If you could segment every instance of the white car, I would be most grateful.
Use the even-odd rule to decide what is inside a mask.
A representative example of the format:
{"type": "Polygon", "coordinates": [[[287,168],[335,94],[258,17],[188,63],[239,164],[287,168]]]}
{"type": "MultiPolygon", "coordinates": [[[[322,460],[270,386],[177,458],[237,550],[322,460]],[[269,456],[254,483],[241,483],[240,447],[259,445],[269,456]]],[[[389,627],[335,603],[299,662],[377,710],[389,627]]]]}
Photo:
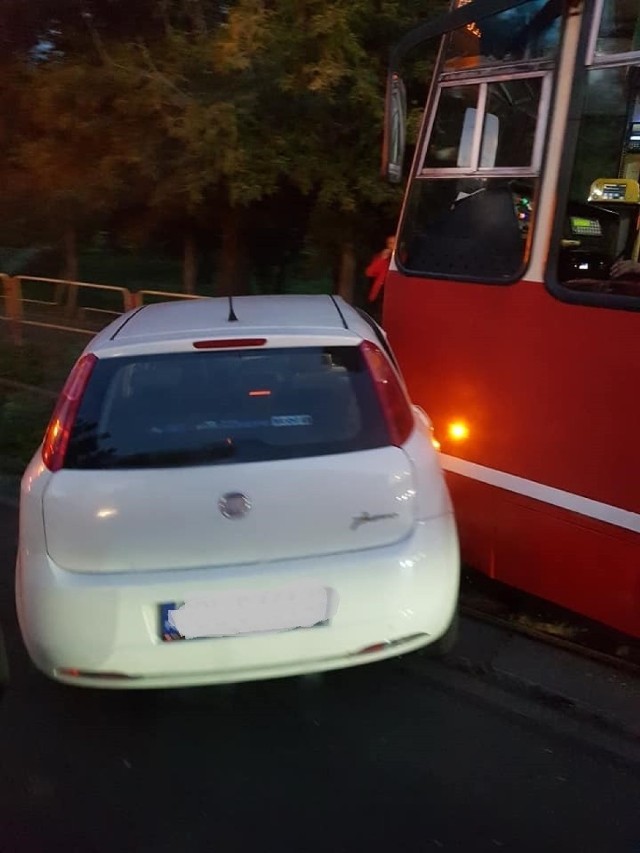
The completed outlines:
{"type": "Polygon", "coordinates": [[[325,295],[192,300],[146,306],[122,316],[95,337],[75,365],[63,389],[43,441],[22,479],[16,593],[20,629],[32,660],[43,673],[66,684],[111,688],[180,686],[261,679],[327,670],[383,659],[432,644],[440,652],[449,645],[455,628],[459,582],[459,550],[452,509],[427,417],[411,405],[383,333],[373,321],[338,298],[325,295]]]}

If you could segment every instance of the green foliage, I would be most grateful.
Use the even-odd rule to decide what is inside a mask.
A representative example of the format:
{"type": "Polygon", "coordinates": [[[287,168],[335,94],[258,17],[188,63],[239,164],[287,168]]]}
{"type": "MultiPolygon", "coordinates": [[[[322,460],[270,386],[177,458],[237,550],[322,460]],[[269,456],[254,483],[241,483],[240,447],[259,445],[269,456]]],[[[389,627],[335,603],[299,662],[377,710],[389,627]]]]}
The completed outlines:
{"type": "MultiPolygon", "coordinates": [[[[68,3],[60,10],[51,47],[34,58],[21,39],[22,59],[13,57],[0,102],[12,119],[0,127],[0,173],[17,222],[33,239],[58,238],[72,228],[87,236],[109,223],[141,247],[164,230],[210,242],[223,236],[224,251],[236,251],[242,231],[268,199],[279,199],[283,213],[292,187],[306,198],[309,248],[334,258],[343,240],[357,240],[396,219],[401,194],[378,177],[384,85],[389,48],[403,33],[447,4],[434,0],[418,16],[414,0],[237,0],[228,4],[207,0],[141,0],[129,17],[107,0],[88,0],[83,4],[68,3]]],[[[40,0],[29,13],[28,32],[47,32],[55,12],[53,0],[40,0]]],[[[422,92],[434,56],[433,46],[407,68],[409,79],[419,79],[422,92]]],[[[415,133],[417,112],[414,108],[409,132],[415,133]]]]}

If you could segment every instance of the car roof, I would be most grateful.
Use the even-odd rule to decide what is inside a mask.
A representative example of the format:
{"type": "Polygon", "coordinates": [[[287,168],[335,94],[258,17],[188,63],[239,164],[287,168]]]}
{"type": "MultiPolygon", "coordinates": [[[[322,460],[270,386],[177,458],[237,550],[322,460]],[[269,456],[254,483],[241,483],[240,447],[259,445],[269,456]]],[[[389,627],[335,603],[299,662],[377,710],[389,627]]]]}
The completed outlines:
{"type": "Polygon", "coordinates": [[[222,338],[241,339],[251,337],[266,337],[268,345],[311,345],[315,342],[345,344],[364,339],[376,341],[377,337],[374,329],[360,313],[339,297],[320,295],[286,295],[282,296],[255,296],[184,299],[144,306],[128,313],[112,323],[94,338],[85,351],[107,356],[131,353],[191,350],[195,342],[222,338]]]}

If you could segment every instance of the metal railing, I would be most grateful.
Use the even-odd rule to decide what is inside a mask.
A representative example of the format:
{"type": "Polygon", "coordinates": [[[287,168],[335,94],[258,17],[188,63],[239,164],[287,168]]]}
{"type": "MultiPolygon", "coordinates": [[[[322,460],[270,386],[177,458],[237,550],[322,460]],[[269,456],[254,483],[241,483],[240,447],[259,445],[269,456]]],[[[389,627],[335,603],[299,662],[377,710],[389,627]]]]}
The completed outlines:
{"type": "Polygon", "coordinates": [[[193,299],[203,298],[196,295],[146,289],[134,292],[124,287],[61,279],[30,276],[10,276],[0,272],[0,320],[7,321],[12,341],[18,345],[23,342],[23,326],[31,326],[90,335],[94,334],[114,319],[127,311],[158,301],[193,299]],[[87,296],[92,304],[79,304],[79,295],[87,296]]]}
{"type": "Polygon", "coordinates": [[[151,290],[140,290],[133,293],[132,296],[138,308],[145,304],[149,304],[149,301],[167,301],[167,299],[181,300],[198,299],[204,298],[200,295],[151,290]]]}

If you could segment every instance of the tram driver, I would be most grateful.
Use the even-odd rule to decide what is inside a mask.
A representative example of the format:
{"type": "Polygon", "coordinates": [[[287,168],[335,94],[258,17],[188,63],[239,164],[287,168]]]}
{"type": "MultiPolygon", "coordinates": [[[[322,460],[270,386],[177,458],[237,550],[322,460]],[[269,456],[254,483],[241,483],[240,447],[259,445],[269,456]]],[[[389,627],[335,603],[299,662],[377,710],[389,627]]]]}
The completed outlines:
{"type": "Polygon", "coordinates": [[[640,277],[640,262],[631,260],[619,259],[612,266],[610,272],[612,278],[633,278],[640,277]]]}

